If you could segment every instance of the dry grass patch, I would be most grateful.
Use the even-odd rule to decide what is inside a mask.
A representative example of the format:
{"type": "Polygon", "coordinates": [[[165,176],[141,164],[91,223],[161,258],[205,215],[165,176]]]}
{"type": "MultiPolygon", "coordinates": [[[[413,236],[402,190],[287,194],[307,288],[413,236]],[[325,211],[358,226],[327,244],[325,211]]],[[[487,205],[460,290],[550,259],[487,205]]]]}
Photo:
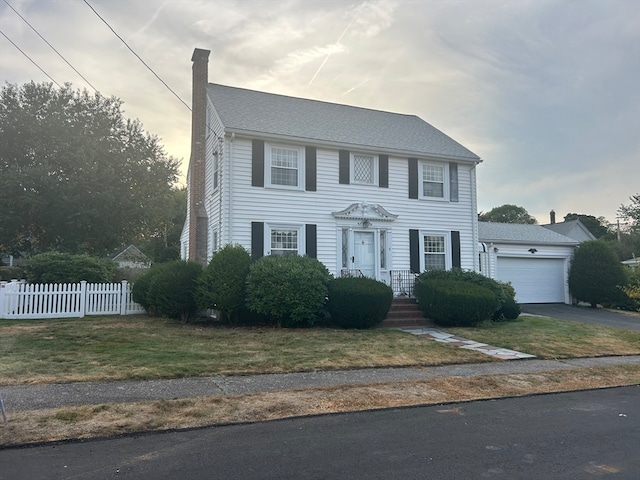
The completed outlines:
{"type": "MultiPolygon", "coordinates": [[[[5,446],[70,439],[110,436],[145,431],[189,428],[231,423],[262,421],[299,416],[418,405],[423,405],[544,393],[640,384],[640,366],[616,366],[524,374],[492,375],[467,378],[454,377],[441,379],[349,386],[342,386],[225,397],[202,397],[177,400],[83,406],[55,409],[10,412],[9,423],[0,426],[0,444],[5,446]]],[[[441,413],[452,413],[451,409],[444,408],[441,413]]]]}
{"type": "Polygon", "coordinates": [[[224,328],[200,324],[183,325],[169,320],[143,316],[119,317],[115,316],[57,320],[0,321],[0,350],[3,360],[0,364],[0,385],[81,381],[175,378],[220,375],[260,374],[376,367],[425,366],[458,363],[476,363],[494,361],[489,356],[459,349],[393,330],[344,330],[324,328],[300,329],[256,328],[224,328]]]}
{"type": "Polygon", "coordinates": [[[640,331],[630,330],[562,320],[544,317],[533,317],[523,316],[514,321],[483,324],[473,328],[447,328],[447,332],[477,341],[532,354],[542,359],[607,356],[608,355],[640,355],[640,331]]]}

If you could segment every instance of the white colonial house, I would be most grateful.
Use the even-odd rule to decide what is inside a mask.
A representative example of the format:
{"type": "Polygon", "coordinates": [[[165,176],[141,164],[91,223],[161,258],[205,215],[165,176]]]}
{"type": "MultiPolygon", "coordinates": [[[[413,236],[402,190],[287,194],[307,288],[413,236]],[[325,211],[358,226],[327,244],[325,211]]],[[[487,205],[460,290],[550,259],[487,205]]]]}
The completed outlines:
{"type": "Polygon", "coordinates": [[[193,90],[192,147],[188,176],[188,214],[181,239],[182,258],[207,263],[217,249],[227,244],[240,244],[248,249],[254,259],[267,255],[301,254],[317,258],[336,276],[361,274],[387,282],[399,293],[413,275],[429,268],[479,270],[479,253],[475,170],[481,158],[415,115],[407,115],[267,93],[209,83],[207,73],[209,50],[195,49],[193,56],[193,90]]]}

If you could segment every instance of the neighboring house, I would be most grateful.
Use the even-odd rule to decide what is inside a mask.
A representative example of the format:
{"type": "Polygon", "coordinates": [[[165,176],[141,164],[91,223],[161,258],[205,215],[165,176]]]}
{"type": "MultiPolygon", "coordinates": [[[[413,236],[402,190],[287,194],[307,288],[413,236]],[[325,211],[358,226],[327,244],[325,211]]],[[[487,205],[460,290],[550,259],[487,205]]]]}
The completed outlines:
{"type": "Polygon", "coordinates": [[[398,279],[406,280],[428,268],[448,268],[478,269],[476,166],[481,161],[479,157],[418,117],[255,91],[208,83],[207,71],[209,50],[195,49],[193,56],[192,150],[188,174],[188,198],[187,217],[181,238],[181,257],[207,263],[215,251],[227,244],[240,244],[249,250],[254,259],[267,255],[301,254],[319,259],[333,275],[364,275],[388,282],[399,292],[398,279]]]}
{"type": "Polygon", "coordinates": [[[580,242],[594,240],[596,240],[596,238],[579,219],[572,220],[555,223],[555,213],[552,209],[550,216],[551,223],[546,225],[541,225],[544,227],[555,232],[580,242]]]}
{"type": "Polygon", "coordinates": [[[118,265],[118,268],[144,269],[151,267],[151,260],[136,247],[134,245],[130,245],[113,257],[112,261],[118,265]]]}
{"type": "Polygon", "coordinates": [[[580,242],[538,225],[479,222],[479,239],[481,243],[480,270],[483,274],[500,281],[511,282],[516,292],[516,302],[521,303],[572,303],[568,287],[568,277],[570,264],[575,248],[580,242]]]}

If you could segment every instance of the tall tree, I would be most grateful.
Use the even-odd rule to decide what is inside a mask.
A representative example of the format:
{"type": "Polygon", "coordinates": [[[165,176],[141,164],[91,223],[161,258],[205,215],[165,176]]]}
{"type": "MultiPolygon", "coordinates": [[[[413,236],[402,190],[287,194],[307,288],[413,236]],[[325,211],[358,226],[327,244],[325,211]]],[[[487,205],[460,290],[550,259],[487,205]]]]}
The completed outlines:
{"type": "Polygon", "coordinates": [[[147,214],[159,200],[170,194],[171,186],[177,179],[179,162],[165,153],[157,138],[145,132],[140,122],[123,118],[121,100],[72,89],[70,83],[59,89],[51,84],[31,82],[20,86],[8,83],[0,91],[0,211],[0,249],[12,253],[36,253],[53,249],[65,252],[103,254],[131,241],[145,229],[147,214]]]}
{"type": "Polygon", "coordinates": [[[617,212],[623,220],[627,223],[627,230],[633,234],[640,235],[640,194],[636,194],[630,197],[631,203],[628,205],[621,205],[617,212]]]}
{"type": "Polygon", "coordinates": [[[529,214],[525,208],[510,204],[504,204],[504,205],[496,207],[485,213],[481,212],[479,215],[479,220],[485,222],[507,223],[526,224],[536,224],[537,220],[529,214]]]}
{"type": "Polygon", "coordinates": [[[583,225],[593,234],[596,239],[600,238],[609,233],[608,223],[604,217],[595,218],[597,217],[585,214],[569,213],[564,217],[564,221],[576,220],[580,220],[583,225]]]}

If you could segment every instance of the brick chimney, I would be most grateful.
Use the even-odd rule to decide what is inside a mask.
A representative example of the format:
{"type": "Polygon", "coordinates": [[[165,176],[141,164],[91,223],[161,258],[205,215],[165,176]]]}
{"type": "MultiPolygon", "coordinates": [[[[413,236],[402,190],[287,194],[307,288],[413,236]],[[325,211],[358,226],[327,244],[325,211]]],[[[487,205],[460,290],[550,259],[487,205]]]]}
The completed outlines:
{"type": "Polygon", "coordinates": [[[556,215],[554,210],[551,210],[550,213],[550,222],[551,224],[555,224],[556,222],[556,215]]]}
{"type": "Polygon", "coordinates": [[[208,219],[204,204],[205,198],[205,158],[206,136],[206,111],[207,99],[206,92],[208,81],[208,58],[211,51],[195,48],[192,57],[192,126],[191,153],[189,167],[189,199],[190,205],[189,216],[189,247],[188,258],[206,265],[207,257],[208,219]]]}

